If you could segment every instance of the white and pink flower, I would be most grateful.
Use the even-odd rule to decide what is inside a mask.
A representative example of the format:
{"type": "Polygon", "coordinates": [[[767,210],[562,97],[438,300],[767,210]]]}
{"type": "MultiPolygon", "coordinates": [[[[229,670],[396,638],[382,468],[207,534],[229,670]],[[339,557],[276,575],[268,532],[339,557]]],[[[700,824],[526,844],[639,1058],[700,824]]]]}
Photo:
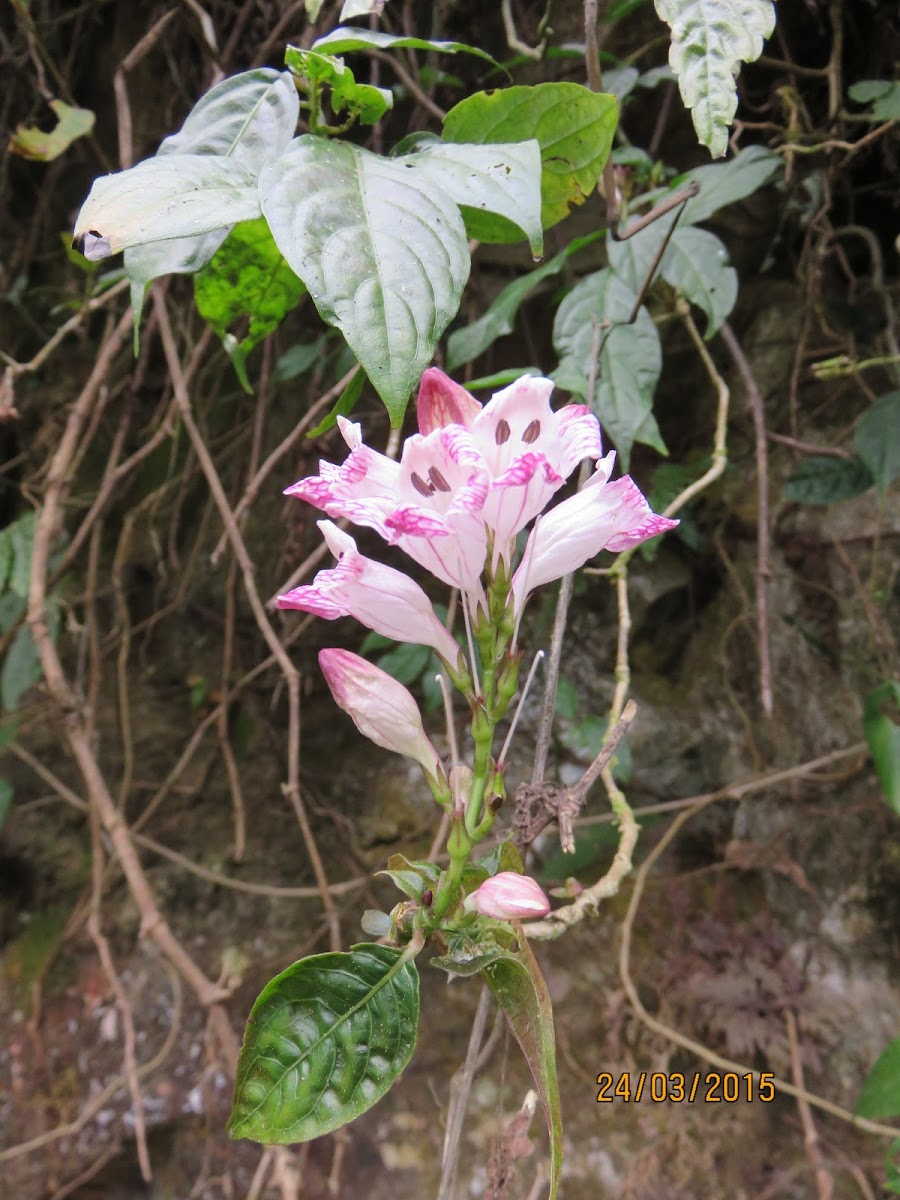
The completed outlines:
{"type": "Polygon", "coordinates": [[[535,881],[530,877],[507,870],[490,877],[464,900],[464,910],[499,920],[524,920],[541,918],[550,911],[550,900],[535,881]]]}

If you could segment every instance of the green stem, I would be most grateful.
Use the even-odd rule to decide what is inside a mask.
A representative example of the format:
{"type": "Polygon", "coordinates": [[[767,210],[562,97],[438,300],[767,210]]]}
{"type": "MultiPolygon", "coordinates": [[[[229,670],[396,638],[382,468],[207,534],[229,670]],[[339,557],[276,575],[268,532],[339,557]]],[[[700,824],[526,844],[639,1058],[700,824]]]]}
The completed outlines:
{"type": "Polygon", "coordinates": [[[430,924],[432,928],[437,925],[457,896],[463,872],[467,864],[472,845],[463,820],[457,819],[451,829],[447,842],[447,850],[450,857],[450,864],[442,878],[432,904],[430,924]]]}

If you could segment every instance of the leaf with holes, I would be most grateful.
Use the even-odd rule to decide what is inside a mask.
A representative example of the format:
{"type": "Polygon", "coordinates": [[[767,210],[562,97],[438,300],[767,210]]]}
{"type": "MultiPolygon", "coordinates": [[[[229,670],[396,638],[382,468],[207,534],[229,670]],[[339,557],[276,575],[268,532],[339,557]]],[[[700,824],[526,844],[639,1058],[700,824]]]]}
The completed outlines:
{"type": "Polygon", "coordinates": [[[87,135],[92,131],[96,118],[92,111],[70,106],[59,100],[52,100],[48,103],[56,118],[57,124],[50,132],[20,124],[10,139],[8,151],[33,161],[49,162],[57,158],[77,139],[87,135]]]}
{"type": "Polygon", "coordinates": [[[437,341],[457,310],[470,267],[465,229],[456,202],[415,166],[417,155],[389,160],[352,145],[307,135],[296,139],[282,157],[264,167],[259,185],[263,210],[282,255],[306,285],[323,320],[339,329],[387,406],[394,427],[400,424],[410,393],[433,356],[437,341]]]}
{"type": "MultiPolygon", "coordinates": [[[[541,152],[541,221],[545,230],[561,221],[574,206],[582,204],[595,188],[607,159],[618,120],[618,105],[615,96],[595,93],[578,83],[548,83],[529,87],[521,86],[474,94],[446,113],[443,135],[444,142],[491,144],[537,140],[541,152]]],[[[520,239],[515,227],[497,217],[465,209],[466,226],[471,236],[487,242],[513,242],[520,239]]]]}
{"type": "Polygon", "coordinates": [[[557,1075],[552,1005],[545,982],[526,938],[519,936],[519,952],[506,952],[484,967],[482,974],[499,1006],[502,1010],[530,1068],[544,1112],[550,1137],[551,1153],[549,1200],[555,1200],[558,1191],[563,1149],[562,1144],[562,1124],[557,1075]]]}
{"type": "Polygon", "coordinates": [[[695,130],[700,141],[716,157],[724,156],[728,143],[728,129],[737,108],[735,77],[739,63],[753,61],[762,53],[763,43],[775,29],[775,10],[772,0],[655,0],[656,13],[670,26],[672,33],[669,63],[677,78],[682,99],[692,113],[695,130]]]}
{"type": "Polygon", "coordinates": [[[407,1064],[415,1046],[419,1010],[418,979],[411,946],[404,950],[375,944],[360,944],[347,953],[323,953],[298,961],[268,984],[250,1012],[237,1069],[233,1107],[228,1129],[229,1135],[266,1144],[292,1144],[321,1136],[355,1119],[385,1095],[407,1064]]]}
{"type": "Polygon", "coordinates": [[[631,447],[636,440],[667,453],[651,410],[655,387],[661,371],[662,359],[658,333],[646,309],[641,307],[634,323],[628,323],[637,297],[609,267],[582,279],[563,301],[555,315],[553,339],[561,363],[552,376],[559,386],[582,397],[587,397],[589,373],[596,343],[600,348],[593,409],[605,432],[615,443],[625,469],[628,465],[631,447]]]}

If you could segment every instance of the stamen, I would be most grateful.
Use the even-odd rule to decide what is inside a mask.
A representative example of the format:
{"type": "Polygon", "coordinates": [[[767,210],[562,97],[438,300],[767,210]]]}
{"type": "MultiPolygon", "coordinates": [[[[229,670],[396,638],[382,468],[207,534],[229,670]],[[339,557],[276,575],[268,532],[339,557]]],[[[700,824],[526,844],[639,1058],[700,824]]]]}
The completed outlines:
{"type": "Polygon", "coordinates": [[[495,440],[497,445],[503,445],[509,439],[511,432],[509,424],[505,419],[501,419],[498,423],[495,430],[495,440]]]}
{"type": "Polygon", "coordinates": [[[416,472],[411,473],[411,480],[412,484],[418,493],[425,497],[430,497],[433,493],[435,489],[423,480],[416,472]]]}
{"type": "Polygon", "coordinates": [[[538,665],[545,655],[542,649],[535,656],[523,689],[512,721],[497,762],[498,769],[504,765],[505,757],[521,714],[524,703],[531,686],[538,665]]]}
{"type": "Polygon", "coordinates": [[[527,444],[532,444],[539,438],[541,429],[540,421],[535,418],[527,427],[523,434],[523,441],[527,444]]]}
{"type": "Polygon", "coordinates": [[[452,490],[449,484],[438,469],[433,466],[429,469],[428,477],[434,488],[442,492],[449,492],[452,490]]]}

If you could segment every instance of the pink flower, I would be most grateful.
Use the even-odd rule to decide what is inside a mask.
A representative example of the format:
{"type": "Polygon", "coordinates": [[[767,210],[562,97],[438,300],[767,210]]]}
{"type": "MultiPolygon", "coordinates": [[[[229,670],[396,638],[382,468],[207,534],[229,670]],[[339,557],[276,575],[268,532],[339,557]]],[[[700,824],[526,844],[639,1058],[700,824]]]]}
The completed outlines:
{"type": "Polygon", "coordinates": [[[504,871],[489,878],[465,899],[464,906],[466,911],[501,920],[539,918],[545,916],[550,910],[550,901],[536,882],[531,878],[512,871],[504,871]]]}
{"type": "Polygon", "coordinates": [[[312,585],[299,587],[276,599],[277,608],[306,611],[330,620],[346,616],[354,617],[367,627],[394,640],[431,646],[452,668],[458,665],[459,647],[437,617],[430,601],[422,588],[402,572],[377,562],[359,553],[354,539],[329,521],[319,521],[318,525],[338,562],[336,568],[318,572],[312,585]]]}
{"type": "Polygon", "coordinates": [[[596,472],[581,490],[542,517],[530,534],[521,562],[514,576],[512,587],[516,611],[520,611],[533,588],[574,571],[603,549],[618,553],[676,526],[678,522],[653,513],[647,501],[628,475],[609,483],[614,457],[613,451],[598,464],[596,472]]]}
{"type": "Polygon", "coordinates": [[[483,407],[435,367],[423,376],[417,408],[421,432],[407,440],[399,464],[363,445],[359,426],[339,417],[339,427],[352,452],[340,467],[322,461],[319,476],[299,481],[286,492],[307,500],[329,513],[372,528],[446,583],[459,587],[476,599],[482,595],[481,578],[490,545],[494,567],[500,557],[510,563],[516,534],[544,507],[582,459],[601,456],[600,425],[585,405],[569,405],[554,413],[548,401],[554,385],[550,380],[525,376],[497,394],[483,407]]]}
{"type": "Polygon", "coordinates": [[[444,773],[437,752],[426,736],[415,700],[406,688],[382,670],[354,653],[339,649],[330,648],[319,651],[319,663],[336,703],[350,715],[360,732],[376,744],[417,761],[427,773],[436,779],[443,779],[444,773]]]}

